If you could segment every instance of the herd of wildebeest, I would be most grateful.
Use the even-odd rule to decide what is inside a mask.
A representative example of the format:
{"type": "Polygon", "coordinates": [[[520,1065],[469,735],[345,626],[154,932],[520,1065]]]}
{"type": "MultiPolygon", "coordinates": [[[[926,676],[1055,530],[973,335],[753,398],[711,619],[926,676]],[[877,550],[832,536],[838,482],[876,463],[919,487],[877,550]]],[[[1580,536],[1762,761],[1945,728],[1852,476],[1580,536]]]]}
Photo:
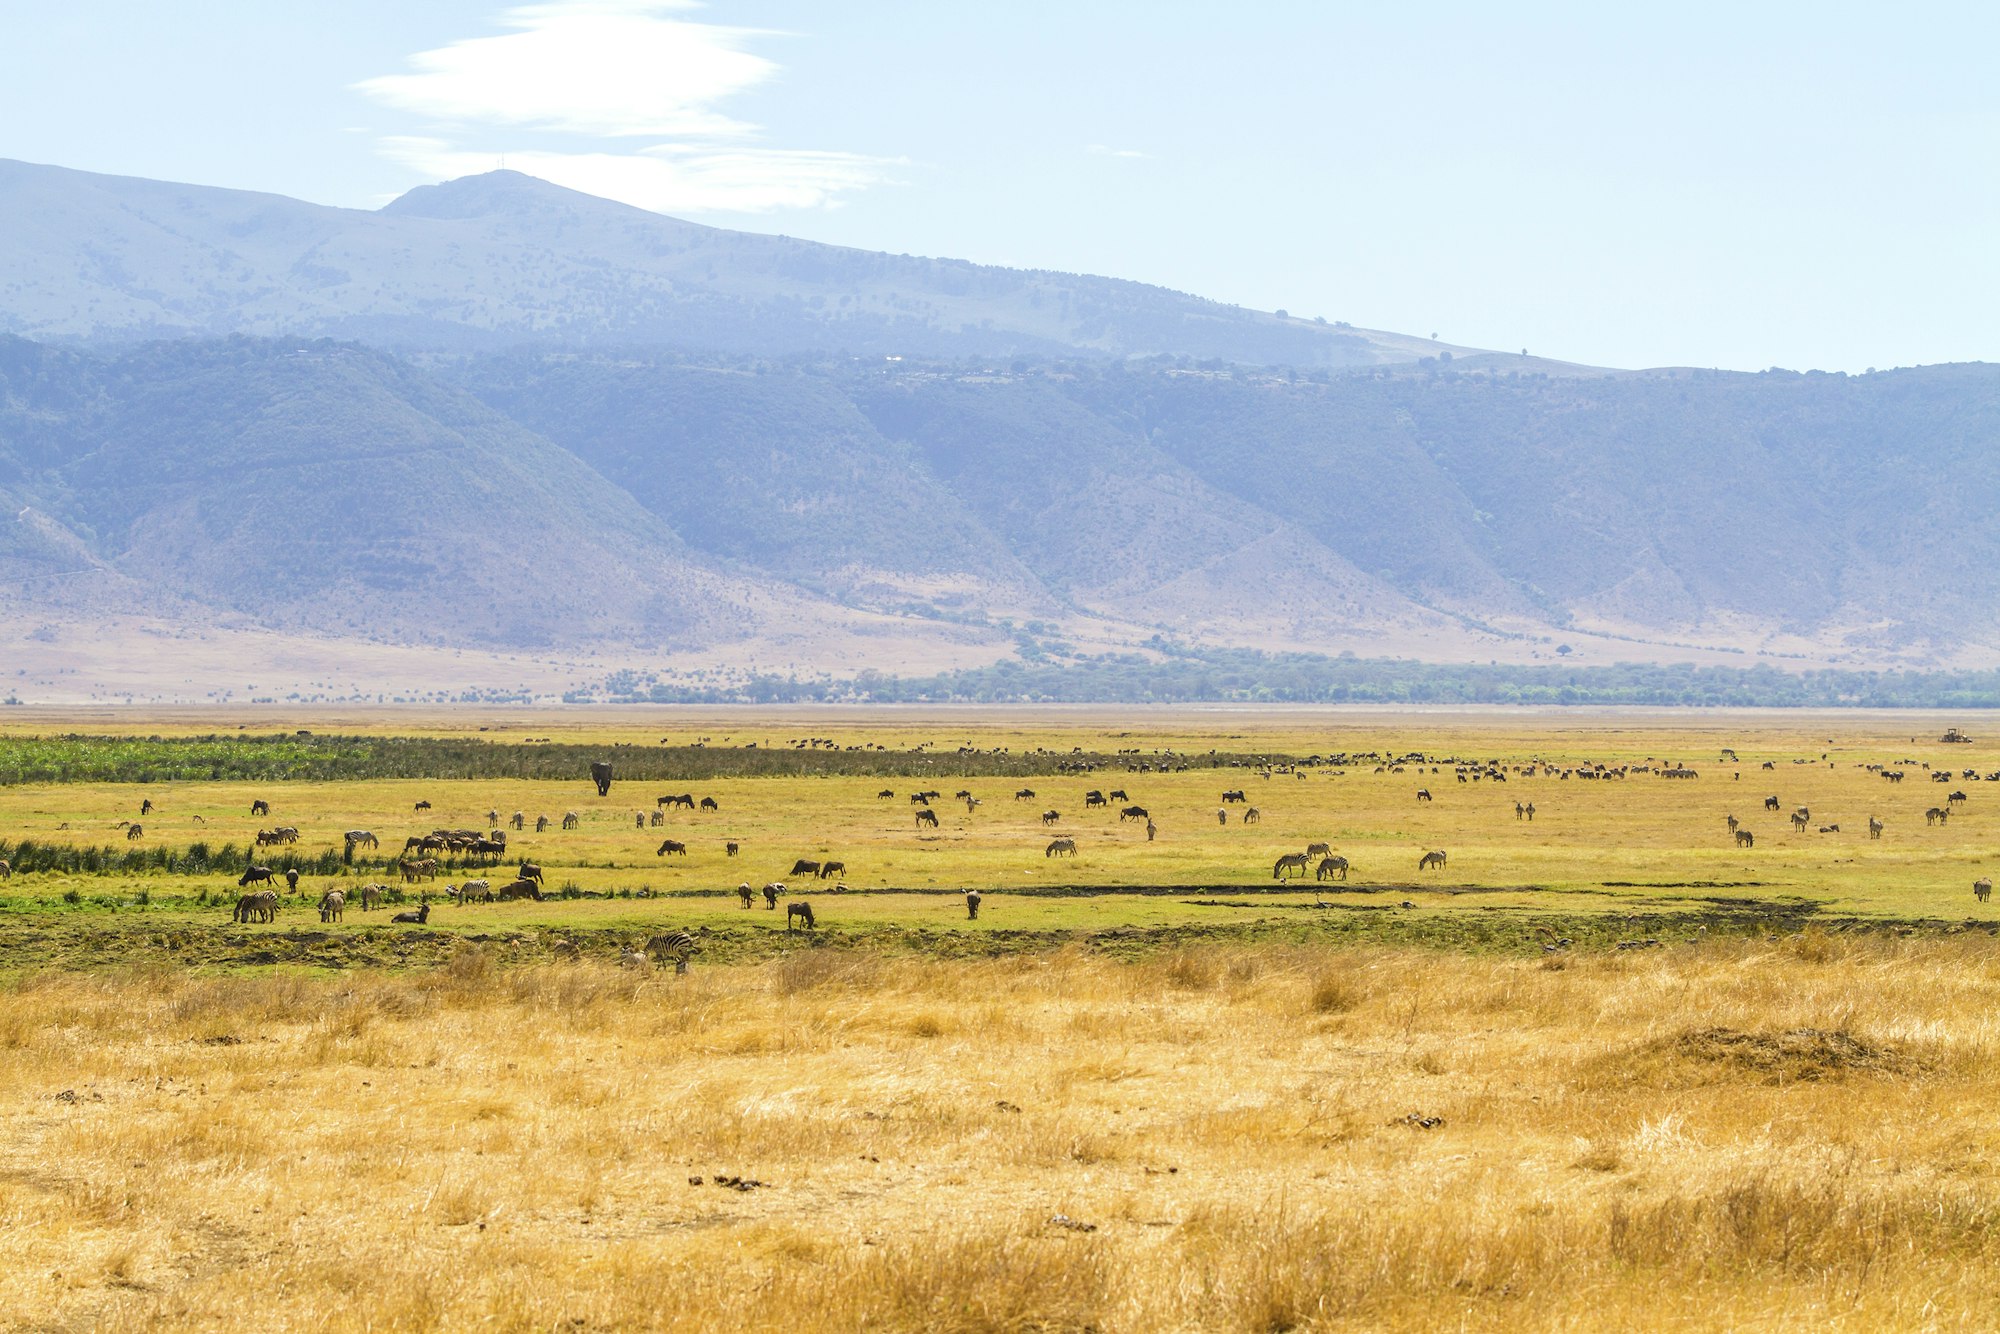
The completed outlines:
{"type": "MultiPolygon", "coordinates": [[[[1311,769],[1371,766],[1376,774],[1415,775],[1419,783],[1450,777],[1460,784],[1506,784],[1511,778],[1585,782],[1620,782],[1647,775],[1670,780],[1698,780],[1700,770],[1674,761],[1617,764],[1475,761],[1413,753],[1393,757],[1372,753],[1307,756],[1305,760],[1252,766],[1260,778],[1305,777],[1311,769]]],[[[432,888],[443,866],[496,866],[508,858],[508,830],[524,831],[529,818],[518,810],[503,822],[498,810],[488,810],[486,829],[438,828],[408,837],[393,862],[403,884],[417,886],[418,906],[391,915],[390,922],[424,927],[430,920],[432,888]]],[[[1953,789],[1924,813],[1927,826],[1947,824],[1970,800],[1957,783],[2000,782],[2000,771],[1934,769],[1925,761],[1861,765],[1893,785],[1916,773],[1953,789]]],[[[545,899],[543,867],[523,858],[499,885],[486,875],[444,885],[439,898],[458,905],[545,899]]],[[[278,884],[298,895],[300,872],[253,863],[241,873],[232,920],[242,924],[275,922],[281,904],[278,884]]],[[[1348,880],[1351,862],[1323,840],[1281,853],[1272,864],[1272,879],[1280,881],[1312,874],[1316,883],[1348,880]]],[[[405,891],[388,883],[326,889],[317,903],[322,923],[340,922],[350,901],[364,913],[403,900],[405,891]]],[[[1120,824],[1142,822],[1147,842],[1159,834],[1151,813],[1121,789],[1090,788],[1081,795],[1085,812],[1116,810],[1120,824]]],[[[700,945],[688,931],[655,935],[642,951],[626,950],[626,962],[670,961],[682,972],[700,945]]],[[[637,829],[662,826],[669,808],[714,813],[722,809],[714,797],[680,793],[658,796],[651,810],[632,813],[637,829]]],[[[834,882],[830,892],[845,893],[846,864],[842,860],[798,858],[786,878],[834,882]]],[[[1235,806],[1240,825],[1256,826],[1262,815],[1241,786],[1223,789],[1215,819],[1226,826],[1235,806]]],[[[918,832],[939,827],[940,790],[926,789],[907,794],[918,832]]],[[[760,895],[768,911],[791,892],[785,880],[771,880],[757,890],[747,881],[736,888],[743,909],[752,909],[760,895]]],[[[1786,814],[1795,833],[1839,834],[1840,825],[1800,805],[1786,814]]],[[[815,931],[819,922],[812,902],[797,898],[786,905],[787,931],[815,931]]],[[[256,831],[257,849],[283,847],[300,841],[297,826],[277,825],[256,831]]],[[[358,849],[378,849],[381,839],[370,829],[345,830],[343,859],[351,865],[358,849]]],[[[1418,873],[1445,871],[1449,859],[1445,848],[1423,850],[1415,862],[1418,873]]],[[[1755,836],[1733,812],[1725,817],[1728,834],[1738,848],[1754,848],[1755,836]]],[[[600,795],[609,795],[615,777],[610,762],[594,762],[589,773],[600,795]]],[[[1075,857],[1076,839],[1059,834],[1044,845],[1044,858],[1075,857]]],[[[1064,762],[1055,767],[1066,776],[1092,772],[1100,762],[1064,762]]],[[[964,787],[952,794],[970,816],[983,800],[964,787]]],[[[655,856],[687,855],[687,842],[667,837],[655,856]]],[[[1514,801],[1514,818],[1531,823],[1537,814],[1534,801],[1514,801]]],[[[965,894],[966,916],[977,921],[983,896],[975,889],[965,894]]],[[[1864,825],[1869,839],[1880,839],[1886,823],[1870,812],[1864,825]]],[[[1758,802],[1764,815],[1784,812],[1784,803],[1773,793],[1758,802]]],[[[1991,881],[1983,876],[1973,883],[1977,901],[1990,901],[1991,881]]],[[[1052,806],[1039,815],[1044,827],[1058,826],[1065,816],[1052,806]]],[[[562,830],[578,829],[582,816],[572,809],[559,817],[562,830]]],[[[1012,796],[1016,803],[1038,801],[1035,789],[1021,786],[1012,796]]],[[[270,801],[258,798],[251,806],[252,816],[270,816],[270,801]]],[[[143,823],[125,823],[127,839],[144,837],[143,823]]],[[[1435,800],[1427,784],[1412,793],[1418,804],[1435,800]]],[[[1151,772],[1154,764],[1131,760],[1125,767],[1132,772],[1151,772]]],[[[555,822],[543,814],[533,821],[538,834],[555,822]]],[[[1721,763],[1738,765],[1734,749],[1722,749],[1721,763]]],[[[724,842],[727,857],[739,855],[739,842],[724,842]]],[[[149,818],[157,808],[146,798],[139,813],[149,818]]],[[[1158,765],[1160,771],[1186,771],[1184,763],[1158,765]]],[[[13,874],[8,862],[0,859],[0,880],[13,874]]],[[[895,789],[884,788],[876,798],[893,801],[895,789]]],[[[427,813],[432,803],[418,800],[414,813],[427,813]]],[[[1760,769],[1775,772],[1778,763],[1764,760],[1760,769]]]]}

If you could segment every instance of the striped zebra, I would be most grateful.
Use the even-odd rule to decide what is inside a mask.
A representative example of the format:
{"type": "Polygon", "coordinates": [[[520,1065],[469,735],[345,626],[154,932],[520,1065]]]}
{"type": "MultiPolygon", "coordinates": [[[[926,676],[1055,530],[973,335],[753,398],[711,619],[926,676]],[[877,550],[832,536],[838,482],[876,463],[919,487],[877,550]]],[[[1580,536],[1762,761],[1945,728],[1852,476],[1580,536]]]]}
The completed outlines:
{"type": "Polygon", "coordinates": [[[680,930],[655,936],[647,942],[645,953],[661,963],[671,958],[676,974],[685,974],[688,969],[690,956],[700,951],[700,947],[693,935],[684,930],[680,930]]]}

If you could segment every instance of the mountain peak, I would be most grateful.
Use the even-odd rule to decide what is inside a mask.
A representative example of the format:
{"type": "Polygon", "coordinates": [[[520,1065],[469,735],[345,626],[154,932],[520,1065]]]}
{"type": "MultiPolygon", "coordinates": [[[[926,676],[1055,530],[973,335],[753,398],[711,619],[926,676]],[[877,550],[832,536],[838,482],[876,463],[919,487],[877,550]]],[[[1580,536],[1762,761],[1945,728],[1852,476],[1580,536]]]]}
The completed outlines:
{"type": "Polygon", "coordinates": [[[383,207],[382,214],[444,220],[590,209],[645,212],[617,202],[581,192],[517,171],[503,169],[414,188],[383,207]]]}

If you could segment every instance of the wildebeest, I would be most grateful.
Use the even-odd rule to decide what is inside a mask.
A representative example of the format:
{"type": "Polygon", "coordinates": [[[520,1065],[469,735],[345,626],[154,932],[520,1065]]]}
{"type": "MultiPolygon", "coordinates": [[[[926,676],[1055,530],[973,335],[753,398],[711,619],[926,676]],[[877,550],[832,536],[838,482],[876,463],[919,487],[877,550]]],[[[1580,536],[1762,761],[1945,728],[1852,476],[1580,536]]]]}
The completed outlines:
{"type": "Polygon", "coordinates": [[[743,908],[748,909],[752,907],[754,895],[751,886],[745,881],[738,886],[738,894],[743,908]]]}
{"type": "Polygon", "coordinates": [[[1956,807],[1965,803],[1968,799],[1967,794],[1962,790],[1954,790],[1947,796],[1947,806],[1956,807]]]}
{"type": "Polygon", "coordinates": [[[256,883],[270,883],[274,877],[274,872],[267,866],[249,865],[238,881],[239,888],[256,883]]]}
{"type": "Polygon", "coordinates": [[[1102,792],[1097,790],[1093,790],[1085,794],[1085,804],[1087,809],[1108,805],[1108,800],[1102,792]]]}
{"type": "Polygon", "coordinates": [[[712,797],[704,796],[699,803],[699,807],[702,811],[715,812],[719,811],[719,803],[712,797]]]}
{"type": "Polygon", "coordinates": [[[1777,795],[1769,795],[1764,800],[1764,808],[1768,811],[1776,811],[1781,809],[1781,804],[1777,795]]]}
{"type": "Polygon", "coordinates": [[[1247,801],[1246,791],[1239,789],[1225,790],[1222,795],[1222,800],[1225,804],[1233,802],[1241,803],[1247,801]]]}
{"type": "Polygon", "coordinates": [[[140,813],[142,817],[150,815],[154,807],[149,797],[142,801],[141,811],[140,813]]]}
{"type": "Polygon", "coordinates": [[[663,795],[656,799],[656,808],[675,807],[684,807],[688,809],[694,809],[696,805],[695,799],[691,793],[663,795]]]}
{"type": "Polygon", "coordinates": [[[323,923],[341,920],[344,911],[345,895],[342,890],[334,889],[326,892],[319,903],[320,918],[323,923]]]}
{"type": "Polygon", "coordinates": [[[0,860],[0,880],[5,880],[11,878],[12,870],[10,863],[5,860],[0,860]]]}
{"type": "Polygon", "coordinates": [[[543,897],[542,889],[536,881],[525,878],[518,878],[495,890],[495,897],[503,902],[524,898],[540,902],[543,897]]]}
{"type": "Polygon", "coordinates": [[[834,878],[845,873],[844,861],[833,860],[824,862],[817,874],[820,879],[834,878]]]}
{"type": "Polygon", "coordinates": [[[1275,861],[1273,869],[1273,879],[1283,879],[1287,873],[1305,874],[1309,867],[1309,859],[1303,854],[1283,854],[1275,861]]]}
{"type": "Polygon", "coordinates": [[[1015,795],[1015,800],[1031,800],[1035,798],[1037,794],[1033,789],[1028,788],[1018,789],[1015,795]]]}
{"type": "Polygon", "coordinates": [[[935,828],[940,824],[936,813],[926,808],[918,811],[916,815],[916,827],[921,828],[927,826],[935,828]]]}
{"type": "Polygon", "coordinates": [[[544,877],[542,868],[538,864],[528,863],[524,861],[519,866],[517,873],[519,878],[531,880],[540,885],[543,881],[544,877]]]}
{"type": "Polygon", "coordinates": [[[1336,877],[1343,881],[1348,878],[1349,866],[1348,859],[1343,856],[1329,856],[1321,860],[1315,871],[1316,879],[1322,881],[1336,877]]]}
{"type": "Polygon", "coordinates": [[[799,901],[787,904],[787,929],[789,934],[797,924],[802,921],[809,932],[815,930],[816,924],[812,905],[807,901],[799,901]]]}
{"type": "Polygon", "coordinates": [[[769,882],[763,888],[762,893],[767,905],[767,910],[775,910],[778,897],[787,893],[787,887],[781,882],[769,882]]]}
{"type": "Polygon", "coordinates": [[[267,816],[272,812],[268,800],[260,799],[254,799],[251,805],[251,813],[253,817],[260,816],[267,816]]]}
{"type": "Polygon", "coordinates": [[[427,811],[432,809],[432,804],[427,800],[420,800],[414,803],[413,810],[417,812],[427,811]]]}
{"type": "Polygon", "coordinates": [[[139,823],[135,822],[127,826],[126,836],[129,841],[135,841],[143,837],[143,825],[139,823]]]}
{"type": "Polygon", "coordinates": [[[1992,881],[1988,878],[1983,877],[1975,881],[1973,888],[1977,901],[1984,903],[1990,900],[1992,889],[1992,881]]]}
{"type": "Polygon", "coordinates": [[[686,845],[682,842],[670,839],[663,841],[656,851],[656,856],[662,856],[670,853],[685,857],[687,853],[686,845]]]}
{"type": "Polygon", "coordinates": [[[1128,793],[1122,789],[1113,789],[1107,794],[1109,799],[1113,801],[1130,801],[1128,793]]]}
{"type": "Polygon", "coordinates": [[[1046,826],[1051,825],[1059,821],[1060,817],[1060,813],[1052,808],[1043,812],[1041,818],[1041,822],[1046,826]]]}
{"type": "Polygon", "coordinates": [[[265,890],[240,896],[234,911],[233,920],[239,923],[274,922],[278,904],[278,896],[274,891],[265,890]]]}
{"type": "Polygon", "coordinates": [[[1420,871],[1436,869],[1441,870],[1445,868],[1447,863],[1447,853],[1443,850],[1433,850],[1424,854],[1420,859],[1418,868],[1420,871]]]}
{"type": "Polygon", "coordinates": [[[977,920],[982,899],[981,892],[975,889],[967,891],[965,898],[969,920],[977,920]]]}
{"type": "Polygon", "coordinates": [[[393,915],[390,920],[393,923],[427,925],[430,905],[425,901],[415,911],[407,911],[393,915]]]}
{"type": "Polygon", "coordinates": [[[613,779],[613,767],[609,761],[593,761],[590,765],[590,773],[600,796],[607,796],[611,788],[613,779]]]}
{"type": "Polygon", "coordinates": [[[1149,813],[1145,808],[1135,805],[1128,805],[1121,810],[1120,815],[1121,822],[1131,819],[1149,819],[1149,813]]]}
{"type": "Polygon", "coordinates": [[[1746,829],[1738,829],[1734,835],[1737,846],[1747,848],[1754,846],[1754,833],[1746,829]]]}
{"type": "Polygon", "coordinates": [[[1419,789],[1416,794],[1416,799],[1420,802],[1431,802],[1434,800],[1432,795],[1428,789],[1419,789]]]}
{"type": "Polygon", "coordinates": [[[1053,840],[1045,847],[1045,857],[1068,856],[1075,856],[1077,851],[1074,839],[1064,837],[1053,840]]]}
{"type": "Polygon", "coordinates": [[[740,849],[738,843],[733,841],[725,842],[725,851],[727,856],[732,858],[738,855],[740,849]]]}
{"type": "Polygon", "coordinates": [[[283,874],[289,892],[296,894],[298,889],[299,871],[294,867],[285,869],[283,874]]]}
{"type": "Polygon", "coordinates": [[[654,936],[647,942],[644,952],[656,960],[673,962],[677,974],[687,973],[690,956],[700,951],[700,947],[693,935],[686,931],[682,930],[654,936]]]}
{"type": "Polygon", "coordinates": [[[893,799],[895,793],[890,789],[879,790],[877,795],[878,799],[893,799]]]}
{"type": "Polygon", "coordinates": [[[577,812],[569,811],[564,814],[561,824],[562,830],[576,830],[580,824],[580,818],[577,812]]]}
{"type": "Polygon", "coordinates": [[[929,798],[927,794],[922,792],[912,793],[909,799],[911,805],[928,806],[929,802],[929,798]]]}
{"type": "Polygon", "coordinates": [[[817,860],[797,859],[789,873],[795,876],[808,875],[817,875],[820,869],[820,864],[817,860]]]}

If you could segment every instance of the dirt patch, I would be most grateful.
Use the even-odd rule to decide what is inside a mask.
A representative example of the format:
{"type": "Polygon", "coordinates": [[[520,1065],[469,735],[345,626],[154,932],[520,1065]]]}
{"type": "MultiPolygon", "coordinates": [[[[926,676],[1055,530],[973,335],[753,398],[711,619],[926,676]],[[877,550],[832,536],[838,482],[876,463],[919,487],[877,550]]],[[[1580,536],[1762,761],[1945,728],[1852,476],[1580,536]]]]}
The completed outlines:
{"type": "Polygon", "coordinates": [[[1887,1044],[1871,1041],[1845,1031],[1801,1028],[1778,1031],[1746,1031],[1725,1027],[1687,1029],[1591,1061],[1586,1082],[1674,1089],[1745,1079],[1767,1085],[1831,1081],[1857,1075],[1897,1077],[1922,1073],[1919,1060],[1887,1044]]]}

